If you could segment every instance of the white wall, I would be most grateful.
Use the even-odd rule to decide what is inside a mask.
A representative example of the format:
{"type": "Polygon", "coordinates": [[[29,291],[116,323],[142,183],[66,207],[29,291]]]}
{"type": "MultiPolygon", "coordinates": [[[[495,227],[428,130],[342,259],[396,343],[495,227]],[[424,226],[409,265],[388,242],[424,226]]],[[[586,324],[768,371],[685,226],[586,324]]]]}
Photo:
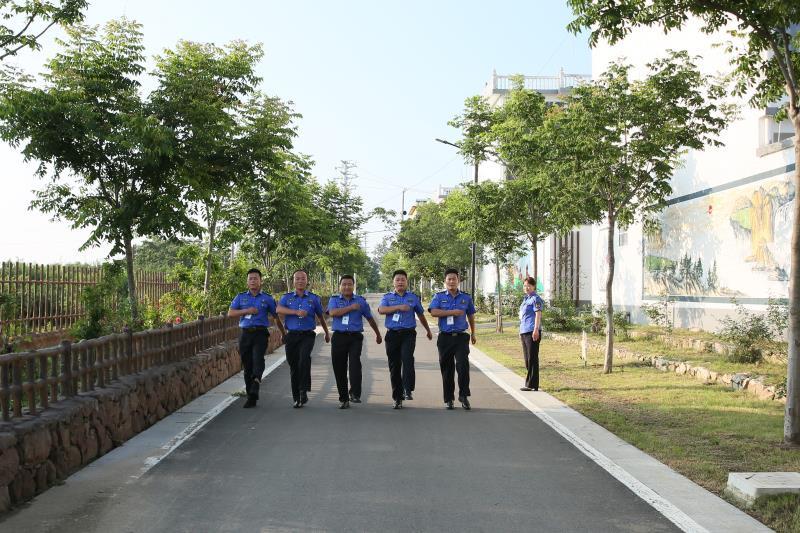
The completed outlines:
{"type": "MultiPolygon", "coordinates": [[[[787,148],[761,156],[757,154],[763,132],[764,109],[754,109],[743,99],[737,102],[740,106],[740,116],[721,136],[724,146],[688,152],[683,167],[676,172],[672,183],[673,199],[714,187],[724,187],[732,182],[786,167],[794,162],[793,149],[787,148]]],[[[596,79],[614,59],[623,58],[634,65],[635,76],[644,74],[646,63],[655,59],[657,51],[671,49],[686,49],[690,54],[701,56],[697,63],[703,72],[713,75],[730,72],[731,68],[724,49],[712,45],[731,39],[727,34],[705,35],[699,31],[699,25],[695,22],[682,32],[665,35],[657,29],[638,29],[614,47],[603,44],[594,49],[592,57],[592,75],[596,79]]],[[[615,238],[616,270],[613,295],[615,304],[632,311],[634,318],[643,319],[638,308],[643,302],[643,242],[641,225],[635,225],[628,229],[628,246],[619,247],[615,238]]],[[[727,250],[725,267],[731,279],[723,280],[733,291],[755,281],[752,276],[760,276],[759,292],[775,297],[786,297],[786,283],[771,279],[769,272],[760,272],[748,258],[750,252],[745,245],[741,250],[727,250]]],[[[719,318],[732,309],[724,293],[698,302],[680,302],[675,305],[678,325],[686,327],[697,326],[714,329],[719,318]]],[[[600,225],[592,228],[592,298],[597,304],[605,301],[605,282],[606,230],[600,225]]],[[[776,239],[767,245],[776,262],[784,264],[789,251],[780,238],[791,225],[790,221],[780,226],[775,222],[776,239]]],[[[708,195],[708,217],[712,215],[716,204],[713,195],[708,195]]],[[[714,235],[693,235],[696,239],[712,239],[714,235]]],[[[692,220],[692,228],[705,223],[692,220]]],[[[712,223],[709,217],[707,234],[711,232],[712,223]]],[[[739,189],[729,189],[733,195],[739,189]]],[[[764,306],[753,304],[756,308],[764,306]]]]}

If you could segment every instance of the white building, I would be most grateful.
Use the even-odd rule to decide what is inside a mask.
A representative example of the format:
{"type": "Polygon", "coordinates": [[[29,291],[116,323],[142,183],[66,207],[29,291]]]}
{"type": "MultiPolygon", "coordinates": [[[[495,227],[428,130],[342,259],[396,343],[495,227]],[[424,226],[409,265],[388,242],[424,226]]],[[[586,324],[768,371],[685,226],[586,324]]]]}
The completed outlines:
{"type": "MultiPolygon", "coordinates": [[[[676,172],[672,181],[673,194],[666,209],[660,214],[661,230],[659,235],[644,237],[641,225],[633,225],[617,237],[614,303],[630,311],[634,321],[643,321],[641,306],[667,295],[676,302],[673,307],[676,326],[716,330],[719,318],[732,310],[731,299],[761,309],[769,298],[787,298],[793,208],[796,192],[790,178],[794,170],[793,131],[790,122],[776,123],[773,119],[775,107],[755,109],[742,99],[740,116],[722,135],[724,146],[689,152],[682,168],[676,172]]],[[[600,45],[592,52],[592,74],[596,77],[614,60],[621,58],[632,64],[639,75],[660,50],[683,49],[700,58],[698,64],[702,71],[712,75],[730,72],[729,58],[722,47],[712,46],[730,39],[726,33],[704,35],[696,23],[685,30],[664,35],[659,29],[638,29],[616,46],[600,45]]],[[[604,301],[606,226],[593,226],[592,231],[593,252],[591,262],[592,300],[598,304],[604,301]]]]}
{"type": "MultiPolygon", "coordinates": [[[[587,304],[591,302],[592,286],[590,263],[592,256],[592,230],[590,226],[584,226],[564,236],[549,236],[538,244],[537,262],[538,266],[537,284],[543,297],[549,300],[557,296],[571,298],[577,303],[587,304]]],[[[524,87],[536,91],[544,96],[546,102],[555,103],[570,92],[571,88],[591,80],[589,75],[565,74],[562,68],[557,76],[524,76],[524,87]]],[[[512,85],[512,76],[499,75],[495,71],[483,88],[482,95],[491,106],[502,106],[512,85]]],[[[534,276],[532,248],[512,266],[511,272],[501,273],[501,278],[509,276],[521,291],[521,281],[528,276],[534,276]]],[[[496,268],[492,265],[487,265],[478,271],[476,289],[485,294],[496,293],[497,281],[496,268]]],[[[510,177],[503,165],[493,161],[486,161],[479,166],[479,180],[502,181],[510,177]]],[[[501,279],[501,283],[505,286],[509,279],[501,279]]]]}
{"type": "MultiPolygon", "coordinates": [[[[778,123],[773,119],[776,107],[754,109],[742,98],[739,117],[721,136],[725,146],[687,152],[682,168],[677,170],[672,182],[673,193],[665,210],[660,214],[661,233],[645,238],[640,223],[616,232],[614,306],[629,311],[634,322],[645,322],[642,306],[668,296],[672,301],[674,325],[716,330],[720,318],[733,310],[732,298],[756,309],[763,308],[769,298],[787,298],[793,208],[796,192],[790,179],[795,167],[793,146],[794,136],[790,121],[778,123]]],[[[606,246],[607,225],[583,226],[564,238],[549,237],[538,245],[539,285],[546,299],[569,292],[578,303],[605,304],[606,246]]],[[[706,36],[695,23],[683,31],[665,35],[658,29],[638,29],[615,46],[601,44],[592,51],[592,77],[597,77],[614,61],[622,58],[634,66],[633,75],[645,75],[646,65],[666,49],[684,49],[696,57],[701,71],[713,75],[730,73],[731,67],[723,47],[713,46],[731,39],[725,32],[706,36]]],[[[526,85],[554,100],[587,77],[562,75],[552,78],[526,78],[526,85]]],[[[482,93],[492,105],[501,105],[510,85],[509,77],[494,74],[482,93]]],[[[507,178],[504,166],[489,162],[480,166],[479,179],[503,180],[507,178]]],[[[495,293],[496,277],[492,265],[481,270],[477,285],[483,293],[495,293]]],[[[531,254],[519,261],[511,273],[518,279],[533,271],[531,254]]]]}

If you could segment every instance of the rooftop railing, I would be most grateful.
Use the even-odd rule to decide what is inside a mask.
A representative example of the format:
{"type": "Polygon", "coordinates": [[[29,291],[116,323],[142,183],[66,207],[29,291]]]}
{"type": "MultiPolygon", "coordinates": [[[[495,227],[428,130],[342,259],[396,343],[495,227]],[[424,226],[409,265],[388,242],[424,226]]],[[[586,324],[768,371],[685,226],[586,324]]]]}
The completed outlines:
{"type": "MultiPolygon", "coordinates": [[[[561,70],[557,76],[524,76],[524,88],[536,91],[561,91],[591,81],[590,75],[574,74],[568,74],[561,70]]],[[[514,76],[508,75],[500,75],[493,73],[491,84],[493,91],[499,91],[510,90],[513,86],[513,80],[514,76]]]]}

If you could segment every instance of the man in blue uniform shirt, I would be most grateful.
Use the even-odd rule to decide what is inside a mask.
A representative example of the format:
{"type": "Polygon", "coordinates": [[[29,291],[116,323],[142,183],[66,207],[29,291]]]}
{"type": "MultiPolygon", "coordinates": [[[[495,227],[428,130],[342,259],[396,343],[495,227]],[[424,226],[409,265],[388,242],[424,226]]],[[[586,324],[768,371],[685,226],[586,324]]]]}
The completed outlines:
{"type": "Polygon", "coordinates": [[[412,400],[412,393],[415,387],[414,354],[416,339],[416,315],[426,330],[428,339],[432,340],[432,334],[418,296],[407,290],[407,273],[403,270],[398,270],[393,273],[393,283],[395,290],[384,295],[378,308],[379,314],[386,315],[385,326],[388,330],[385,337],[385,343],[388,360],[394,405],[394,409],[402,408],[403,399],[412,400]]]}
{"type": "Polygon", "coordinates": [[[239,350],[243,368],[247,399],[242,407],[248,408],[255,407],[259,396],[261,380],[265,367],[265,354],[267,349],[269,334],[269,324],[268,313],[274,317],[281,334],[285,333],[283,326],[277,314],[275,301],[271,295],[261,292],[262,282],[261,272],[254,268],[248,271],[247,276],[248,291],[237,294],[233,300],[228,311],[228,317],[239,317],[239,326],[241,330],[239,342],[239,350]]]}
{"type": "Polygon", "coordinates": [[[458,286],[460,280],[458,270],[449,268],[445,273],[445,291],[435,294],[429,306],[429,312],[439,320],[439,334],[437,340],[437,345],[443,384],[444,401],[447,409],[453,409],[455,383],[453,378],[456,370],[458,373],[459,400],[466,411],[471,408],[468,398],[470,394],[469,361],[468,357],[470,340],[473,345],[476,341],[474,317],[475,309],[471,296],[459,290],[458,286]],[[468,324],[472,335],[466,333],[468,324]]]}
{"type": "Polygon", "coordinates": [[[377,345],[383,341],[377,324],[372,315],[369,305],[363,297],[354,293],[354,277],[350,275],[343,275],[340,280],[340,294],[331,297],[328,304],[327,312],[333,319],[332,327],[333,333],[331,344],[331,359],[339,396],[340,409],[348,408],[350,401],[354,403],[360,403],[361,393],[362,371],[360,358],[363,344],[363,324],[362,317],[366,318],[371,327],[375,331],[377,345]],[[348,361],[351,387],[348,392],[348,361]]]}
{"type": "Polygon", "coordinates": [[[315,330],[317,317],[325,333],[325,341],[330,343],[330,336],[324,316],[320,298],[315,294],[307,290],[308,282],[308,273],[304,270],[296,270],[293,275],[293,283],[295,290],[282,296],[277,307],[277,312],[284,317],[285,326],[288,331],[285,340],[286,358],[290,368],[291,386],[294,404],[294,408],[299,408],[308,402],[307,394],[311,386],[311,353],[315,342],[316,334],[315,330]]]}

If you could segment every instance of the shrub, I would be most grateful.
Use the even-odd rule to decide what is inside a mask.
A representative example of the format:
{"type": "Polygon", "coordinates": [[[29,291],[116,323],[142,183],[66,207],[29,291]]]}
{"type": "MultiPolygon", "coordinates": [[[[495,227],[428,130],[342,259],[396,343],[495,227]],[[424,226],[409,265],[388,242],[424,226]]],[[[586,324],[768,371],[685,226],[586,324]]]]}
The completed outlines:
{"type": "Polygon", "coordinates": [[[70,331],[73,336],[78,339],[92,339],[115,332],[121,331],[125,325],[138,326],[132,323],[132,317],[130,301],[128,297],[126,273],[122,261],[117,261],[103,265],[103,271],[101,281],[95,285],[85,287],[80,296],[87,316],[74,324],[70,331]]]}
{"type": "Polygon", "coordinates": [[[763,358],[762,345],[772,340],[774,335],[774,328],[769,319],[767,314],[755,313],[748,310],[742,305],[732,300],[736,305],[736,317],[729,316],[722,319],[722,326],[719,333],[723,340],[730,343],[732,347],[727,356],[731,362],[750,364],[760,362],[763,358]]]}
{"type": "Polygon", "coordinates": [[[648,318],[651,324],[661,327],[668,335],[672,333],[674,326],[672,319],[672,314],[671,303],[667,295],[664,293],[659,301],[651,304],[646,304],[641,307],[648,318]]]}
{"type": "Polygon", "coordinates": [[[618,311],[613,313],[613,323],[616,336],[617,334],[622,339],[629,339],[629,333],[630,323],[628,319],[628,314],[623,311],[618,311]]]}

